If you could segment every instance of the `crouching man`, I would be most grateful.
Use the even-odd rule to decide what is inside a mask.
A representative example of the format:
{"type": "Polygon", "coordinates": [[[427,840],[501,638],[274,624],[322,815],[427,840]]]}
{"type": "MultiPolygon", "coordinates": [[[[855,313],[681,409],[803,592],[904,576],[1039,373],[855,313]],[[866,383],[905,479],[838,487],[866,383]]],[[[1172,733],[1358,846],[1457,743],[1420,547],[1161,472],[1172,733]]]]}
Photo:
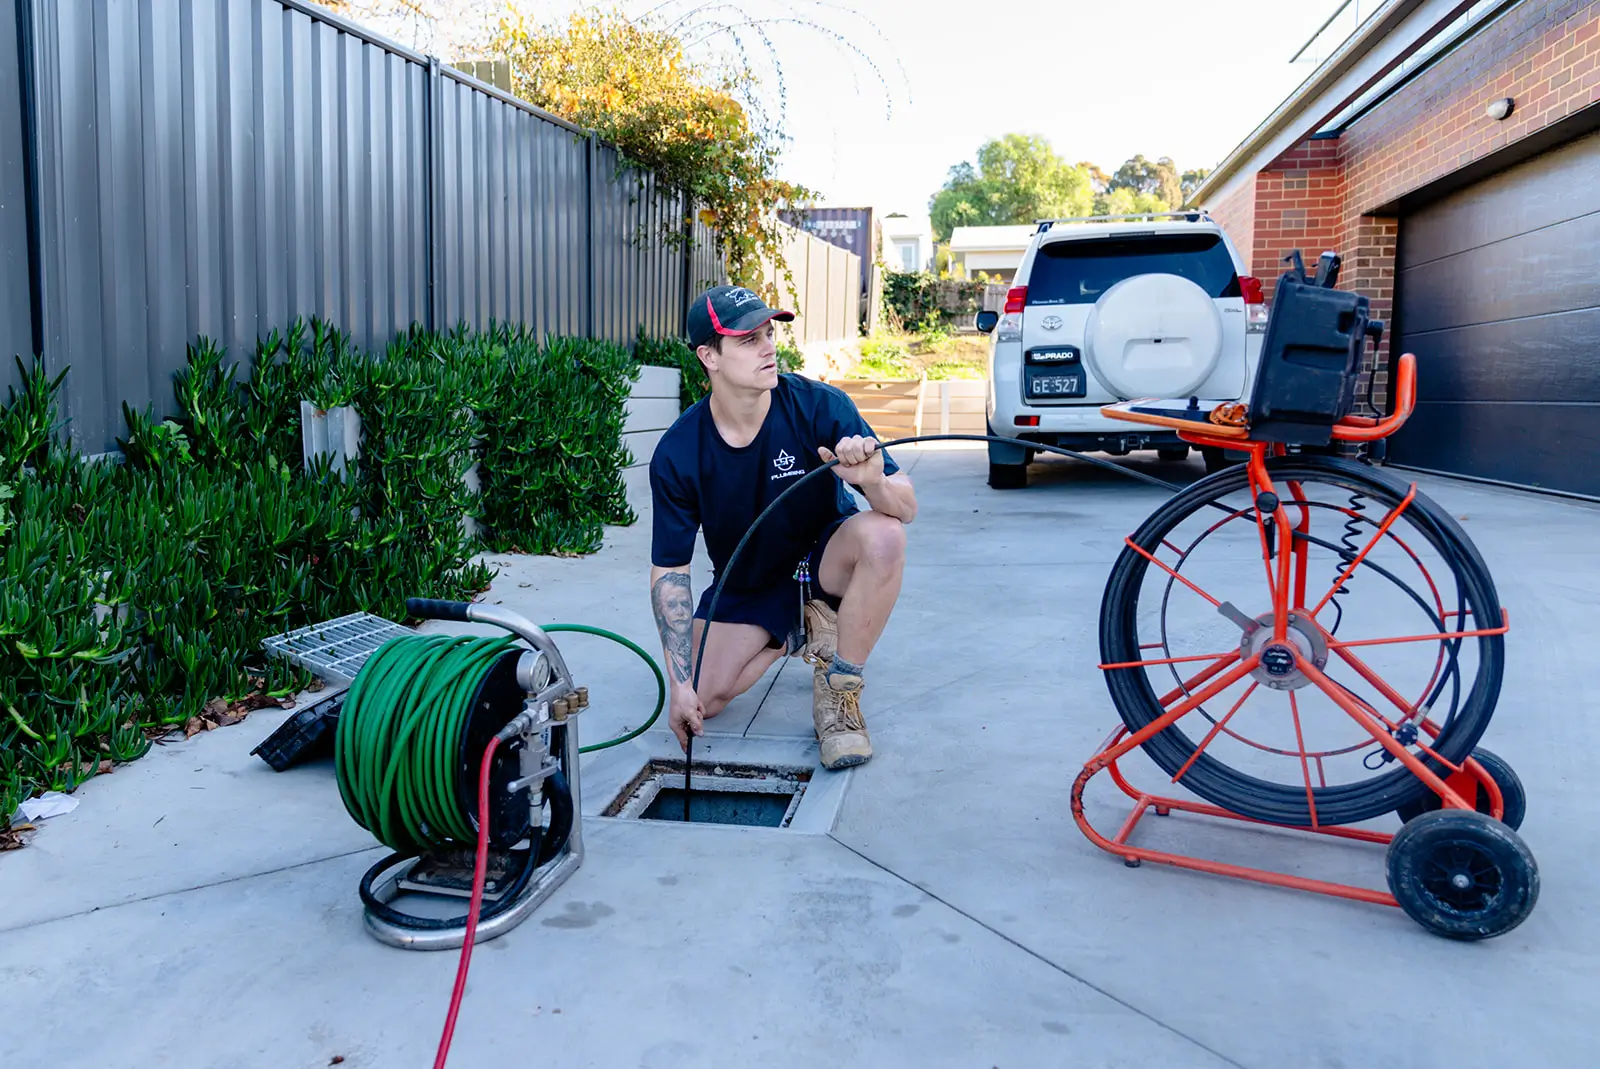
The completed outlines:
{"type": "Polygon", "coordinates": [[[878,443],[848,395],[830,385],[778,371],[774,320],[791,321],[794,314],[771,309],[750,289],[723,286],[702,293],[689,308],[687,340],[708,372],[711,393],[684,412],[659,442],[649,468],[653,506],[651,600],[663,644],[670,687],[669,727],[686,750],[690,733],[704,735],[704,722],[749,688],[781,657],[799,655],[813,665],[813,717],[823,765],[831,770],[863,763],[873,753],[860,704],[866,662],[889,618],[901,588],[908,525],[918,509],[911,481],[878,443]],[[836,457],[840,464],[787,497],[751,538],[730,573],[729,558],[758,515],[795,480],[836,457]],[[715,573],[696,607],[690,587],[690,564],[700,529],[715,573]],[[726,575],[695,688],[692,680],[716,578],[726,575]],[[843,483],[854,486],[872,507],[861,511],[843,483]]]}

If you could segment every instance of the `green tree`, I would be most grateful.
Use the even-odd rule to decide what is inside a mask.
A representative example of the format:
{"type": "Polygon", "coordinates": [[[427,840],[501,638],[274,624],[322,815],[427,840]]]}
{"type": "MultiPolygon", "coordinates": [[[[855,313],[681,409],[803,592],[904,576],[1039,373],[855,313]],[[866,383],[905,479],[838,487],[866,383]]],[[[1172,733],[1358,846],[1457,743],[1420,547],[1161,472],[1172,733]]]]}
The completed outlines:
{"type": "Polygon", "coordinates": [[[1181,206],[1184,196],[1180,173],[1171,158],[1164,156],[1153,162],[1147,159],[1140,153],[1121,164],[1109,184],[1110,191],[1127,188],[1138,194],[1147,194],[1160,200],[1164,206],[1161,210],[1167,210],[1181,206]]]}
{"type": "Polygon", "coordinates": [[[930,217],[937,241],[947,241],[956,226],[1022,224],[1045,218],[1088,214],[1093,209],[1094,193],[1089,172],[1082,166],[1072,166],[1054,152],[1048,140],[1037,136],[1014,133],[987,142],[978,150],[976,166],[966,160],[952,167],[944,185],[930,200],[930,217]]]}
{"type": "Polygon", "coordinates": [[[1095,214],[1106,215],[1121,215],[1145,213],[1158,213],[1168,211],[1172,208],[1159,197],[1151,193],[1137,192],[1132,188],[1124,186],[1112,190],[1108,193],[1095,198],[1095,214]]]}
{"type": "Polygon", "coordinates": [[[1200,185],[1211,172],[1212,168],[1201,168],[1183,172],[1181,178],[1181,185],[1184,204],[1188,204],[1197,191],[1200,185]]]}

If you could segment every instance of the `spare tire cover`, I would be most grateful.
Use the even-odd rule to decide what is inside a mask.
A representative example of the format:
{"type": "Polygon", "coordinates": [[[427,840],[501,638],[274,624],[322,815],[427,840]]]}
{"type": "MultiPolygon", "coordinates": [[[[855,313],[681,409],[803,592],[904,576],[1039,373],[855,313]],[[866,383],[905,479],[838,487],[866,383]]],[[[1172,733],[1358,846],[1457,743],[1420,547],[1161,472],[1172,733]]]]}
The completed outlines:
{"type": "Polygon", "coordinates": [[[1193,281],[1173,274],[1157,273],[1131,277],[1115,283],[1100,296],[1091,312],[1085,330],[1085,358],[1090,369],[1103,385],[1122,399],[1187,397],[1193,395],[1215,369],[1220,357],[1223,331],[1220,313],[1211,297],[1193,281]]]}

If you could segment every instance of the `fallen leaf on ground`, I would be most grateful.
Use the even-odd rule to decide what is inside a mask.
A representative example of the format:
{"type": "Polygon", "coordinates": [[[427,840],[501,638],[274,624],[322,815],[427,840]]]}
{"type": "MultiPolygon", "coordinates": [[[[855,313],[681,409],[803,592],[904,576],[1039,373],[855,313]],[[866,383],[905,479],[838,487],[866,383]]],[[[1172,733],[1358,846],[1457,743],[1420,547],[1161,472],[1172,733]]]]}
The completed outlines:
{"type": "Polygon", "coordinates": [[[240,723],[254,710],[267,707],[292,708],[295,704],[295,699],[291,697],[276,698],[261,690],[257,690],[230,703],[227,699],[218,697],[208,701],[199,715],[190,719],[186,724],[184,730],[186,737],[192,737],[201,731],[207,731],[240,723]]]}
{"type": "Polygon", "coordinates": [[[26,844],[21,836],[21,832],[37,830],[33,824],[21,824],[0,830],[0,851],[6,851],[20,848],[26,844]]]}

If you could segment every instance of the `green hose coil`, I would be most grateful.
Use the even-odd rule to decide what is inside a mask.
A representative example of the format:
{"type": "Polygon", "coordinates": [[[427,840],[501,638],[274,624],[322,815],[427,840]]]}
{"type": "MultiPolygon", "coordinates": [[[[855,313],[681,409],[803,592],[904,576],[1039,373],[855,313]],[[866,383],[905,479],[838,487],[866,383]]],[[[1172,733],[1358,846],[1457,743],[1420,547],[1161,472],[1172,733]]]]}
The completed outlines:
{"type": "MultiPolygon", "coordinates": [[[[477,834],[458,800],[456,764],[473,699],[489,672],[506,652],[519,648],[515,636],[483,637],[439,635],[410,635],[391,639],[370,656],[351,685],[338,721],[335,739],[336,778],[345,809],[357,823],[397,853],[418,853],[446,842],[473,843],[477,834]]],[[[654,658],[630,640],[604,629],[581,624],[553,624],[542,628],[548,633],[572,632],[600,636],[623,645],[651,665],[659,690],[655,709],[643,725],[619,737],[579,749],[581,754],[603,749],[635,739],[655,722],[665,705],[667,690],[663,673],[654,658]]]]}

